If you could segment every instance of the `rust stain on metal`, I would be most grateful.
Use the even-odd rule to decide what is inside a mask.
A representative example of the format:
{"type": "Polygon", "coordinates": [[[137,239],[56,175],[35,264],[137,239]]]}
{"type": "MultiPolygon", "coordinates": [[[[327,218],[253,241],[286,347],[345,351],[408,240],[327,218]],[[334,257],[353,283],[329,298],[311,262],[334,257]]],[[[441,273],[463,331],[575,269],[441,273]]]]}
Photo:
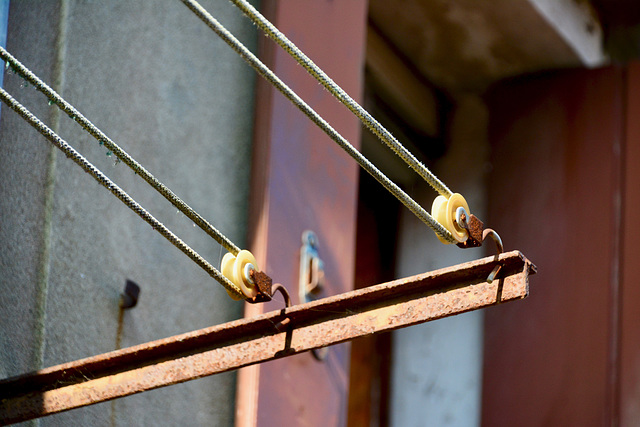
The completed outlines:
{"type": "Polygon", "coordinates": [[[251,270],[250,274],[255,283],[260,293],[266,294],[271,297],[273,293],[272,290],[272,279],[267,275],[263,272],[259,271],[251,270]]]}
{"type": "Polygon", "coordinates": [[[468,227],[467,229],[469,237],[465,242],[456,244],[462,248],[467,248],[478,247],[482,246],[484,225],[482,221],[474,215],[470,214],[467,220],[468,227]]]}
{"type": "Polygon", "coordinates": [[[273,286],[272,279],[268,275],[263,272],[252,270],[249,272],[251,278],[254,282],[258,291],[258,294],[252,298],[245,299],[246,301],[253,304],[267,302],[271,300],[273,295],[273,291],[272,286],[273,286]]]}
{"type": "Polygon", "coordinates": [[[350,340],[360,336],[392,330],[528,296],[528,275],[536,272],[535,266],[517,251],[507,253],[374,286],[264,314],[250,319],[244,319],[75,361],[0,381],[0,424],[22,421],[190,380],[350,340]],[[503,265],[499,279],[487,284],[486,277],[497,264],[503,265]]]}

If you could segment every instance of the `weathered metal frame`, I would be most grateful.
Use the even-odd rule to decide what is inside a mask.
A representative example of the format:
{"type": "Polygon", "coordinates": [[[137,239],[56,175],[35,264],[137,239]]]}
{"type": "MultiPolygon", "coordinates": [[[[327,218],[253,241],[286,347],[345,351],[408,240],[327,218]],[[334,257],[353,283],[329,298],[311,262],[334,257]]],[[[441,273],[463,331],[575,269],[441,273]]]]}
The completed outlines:
{"type": "Polygon", "coordinates": [[[190,380],[346,341],[365,335],[392,330],[528,296],[528,275],[536,272],[536,267],[518,251],[503,254],[373,286],[272,312],[248,319],[243,319],[67,363],[0,381],[0,424],[14,423],[190,380]],[[499,279],[489,283],[485,280],[497,265],[501,265],[499,279]]]}

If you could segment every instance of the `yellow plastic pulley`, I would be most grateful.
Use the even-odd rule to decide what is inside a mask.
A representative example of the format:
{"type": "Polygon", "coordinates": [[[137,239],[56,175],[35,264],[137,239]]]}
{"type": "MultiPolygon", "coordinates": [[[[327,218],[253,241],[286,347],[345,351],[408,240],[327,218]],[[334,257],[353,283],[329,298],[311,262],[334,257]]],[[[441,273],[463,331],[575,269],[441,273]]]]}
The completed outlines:
{"type": "MultiPolygon", "coordinates": [[[[439,194],[434,200],[432,205],[431,214],[434,219],[443,226],[448,229],[446,225],[446,218],[447,198],[439,194]]],[[[441,242],[447,244],[452,243],[445,239],[440,236],[436,232],[436,235],[441,242]]]]}
{"type": "MultiPolygon", "coordinates": [[[[468,237],[468,231],[465,229],[459,226],[456,220],[456,210],[461,207],[465,209],[467,215],[470,215],[469,207],[464,197],[458,193],[454,193],[448,199],[440,194],[433,202],[431,214],[438,223],[439,223],[451,233],[456,241],[461,243],[466,241],[468,237]]],[[[439,240],[446,244],[453,243],[448,241],[436,234],[439,240]]]]}
{"type": "MultiPolygon", "coordinates": [[[[230,253],[226,253],[222,259],[221,264],[221,273],[228,279],[235,284],[234,273],[234,265],[237,258],[230,253]]],[[[229,290],[226,291],[233,300],[238,300],[243,298],[235,293],[233,293],[229,290]]]]}
{"type": "MultiPolygon", "coordinates": [[[[246,250],[241,250],[236,257],[229,253],[225,254],[221,263],[221,270],[222,274],[238,287],[247,298],[252,298],[256,296],[258,292],[249,274],[250,269],[258,270],[257,263],[252,253],[246,250]]],[[[242,299],[228,291],[229,295],[236,300],[242,299]]]]}

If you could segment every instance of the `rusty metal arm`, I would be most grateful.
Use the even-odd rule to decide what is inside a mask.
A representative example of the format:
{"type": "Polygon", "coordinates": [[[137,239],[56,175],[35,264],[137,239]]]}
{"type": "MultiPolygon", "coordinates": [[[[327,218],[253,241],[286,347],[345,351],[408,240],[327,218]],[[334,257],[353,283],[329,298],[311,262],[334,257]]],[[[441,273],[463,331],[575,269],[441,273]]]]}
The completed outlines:
{"type": "Polygon", "coordinates": [[[507,253],[374,286],[264,314],[250,319],[244,319],[71,362],[0,381],[0,424],[18,422],[190,380],[350,340],[364,335],[396,329],[524,297],[528,295],[528,275],[536,272],[535,266],[517,251],[507,253]],[[497,265],[501,265],[499,279],[489,283],[485,280],[497,265]]]}

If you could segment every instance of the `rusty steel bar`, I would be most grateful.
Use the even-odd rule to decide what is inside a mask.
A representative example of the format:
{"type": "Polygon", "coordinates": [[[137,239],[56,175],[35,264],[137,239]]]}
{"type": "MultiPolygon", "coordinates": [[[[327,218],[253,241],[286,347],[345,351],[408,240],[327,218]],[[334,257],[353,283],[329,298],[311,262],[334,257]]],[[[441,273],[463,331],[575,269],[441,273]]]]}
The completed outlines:
{"type": "Polygon", "coordinates": [[[536,267],[517,250],[499,255],[377,285],[268,313],[249,319],[243,319],[71,362],[0,381],[0,424],[14,423],[190,380],[350,340],[364,335],[396,329],[528,296],[528,275],[535,273],[536,267]],[[498,280],[489,283],[485,280],[497,264],[502,266],[498,280]]]}

